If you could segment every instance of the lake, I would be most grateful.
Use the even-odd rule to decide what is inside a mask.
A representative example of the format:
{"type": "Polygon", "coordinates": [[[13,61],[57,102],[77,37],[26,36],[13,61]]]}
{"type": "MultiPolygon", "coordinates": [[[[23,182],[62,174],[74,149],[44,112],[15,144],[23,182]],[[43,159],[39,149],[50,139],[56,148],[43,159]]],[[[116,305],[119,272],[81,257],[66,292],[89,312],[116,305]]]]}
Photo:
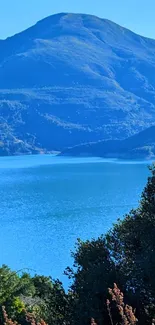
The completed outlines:
{"type": "Polygon", "coordinates": [[[47,275],[51,275],[55,278],[60,278],[66,285],[67,279],[63,275],[64,269],[73,262],[70,255],[70,251],[74,249],[77,237],[84,239],[96,238],[101,234],[106,232],[119,217],[121,217],[132,208],[137,206],[141,192],[146,182],[149,172],[147,166],[149,162],[126,162],[114,160],[105,160],[97,158],[78,158],[58,157],[50,155],[42,155],[38,156],[0,157],[0,200],[0,264],[6,264],[15,270],[25,268],[29,268],[31,272],[47,275]]]}

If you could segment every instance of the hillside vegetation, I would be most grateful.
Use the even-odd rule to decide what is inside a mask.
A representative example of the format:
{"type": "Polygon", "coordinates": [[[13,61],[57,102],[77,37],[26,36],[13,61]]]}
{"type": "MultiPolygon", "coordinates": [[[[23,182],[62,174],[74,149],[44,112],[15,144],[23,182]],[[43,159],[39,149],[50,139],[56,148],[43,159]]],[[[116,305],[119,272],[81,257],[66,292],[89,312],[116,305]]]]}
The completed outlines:
{"type": "Polygon", "coordinates": [[[83,144],[68,148],[62,151],[61,155],[78,156],[95,156],[112,158],[135,159],[151,159],[155,158],[155,126],[153,126],[135,135],[123,140],[113,140],[101,141],[83,144]]]}

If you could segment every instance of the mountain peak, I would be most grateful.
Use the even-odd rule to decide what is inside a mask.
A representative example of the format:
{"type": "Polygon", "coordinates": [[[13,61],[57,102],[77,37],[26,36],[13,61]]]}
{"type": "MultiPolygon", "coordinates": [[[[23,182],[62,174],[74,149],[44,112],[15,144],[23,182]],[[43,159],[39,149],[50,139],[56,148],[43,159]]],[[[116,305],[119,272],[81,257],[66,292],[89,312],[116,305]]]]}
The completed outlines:
{"type": "Polygon", "coordinates": [[[18,39],[18,43],[20,38],[29,39],[49,39],[63,35],[80,35],[84,37],[88,37],[88,35],[92,34],[96,36],[105,42],[111,45],[115,44],[116,48],[118,42],[123,44],[127,46],[130,40],[135,43],[139,43],[140,38],[142,42],[146,42],[148,39],[144,37],[140,36],[121,26],[107,19],[102,18],[92,15],[80,13],[65,13],[60,13],[48,16],[39,21],[34,25],[27,29],[5,40],[10,42],[12,42],[12,37],[18,39]]]}
{"type": "Polygon", "coordinates": [[[59,23],[62,18],[68,15],[68,13],[56,13],[58,14],[50,15],[40,20],[36,23],[36,25],[45,24],[55,24],[59,23]]]}

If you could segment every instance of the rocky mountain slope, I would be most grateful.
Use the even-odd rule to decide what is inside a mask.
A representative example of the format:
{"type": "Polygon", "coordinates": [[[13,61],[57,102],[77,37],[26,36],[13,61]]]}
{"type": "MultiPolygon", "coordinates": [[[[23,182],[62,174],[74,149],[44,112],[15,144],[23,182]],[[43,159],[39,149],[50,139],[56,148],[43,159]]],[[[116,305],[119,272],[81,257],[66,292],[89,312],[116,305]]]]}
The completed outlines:
{"type": "Polygon", "coordinates": [[[155,41],[140,36],[107,20],[83,14],[58,14],[42,20],[32,27],[10,38],[0,41],[0,154],[10,154],[40,152],[47,152],[53,150],[63,150],[63,148],[87,142],[111,139],[123,139],[153,125],[155,118],[155,41]]]}
{"type": "Polygon", "coordinates": [[[136,159],[136,158],[149,159],[155,158],[155,126],[153,126],[135,135],[123,140],[117,140],[101,141],[94,143],[89,143],[80,145],[64,150],[60,155],[79,156],[97,156],[109,158],[113,158],[136,159]]]}

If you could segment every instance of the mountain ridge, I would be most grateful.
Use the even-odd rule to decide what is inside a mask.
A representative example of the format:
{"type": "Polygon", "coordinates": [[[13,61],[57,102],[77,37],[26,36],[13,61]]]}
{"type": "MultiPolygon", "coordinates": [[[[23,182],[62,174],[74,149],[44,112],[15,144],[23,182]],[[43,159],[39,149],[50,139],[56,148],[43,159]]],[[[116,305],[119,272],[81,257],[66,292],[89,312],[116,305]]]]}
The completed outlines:
{"type": "Polygon", "coordinates": [[[142,35],[132,30],[131,30],[127,27],[122,26],[118,23],[114,22],[111,20],[106,18],[100,17],[96,15],[83,13],[79,12],[80,13],[66,12],[59,12],[61,13],[52,14],[39,20],[34,23],[34,25],[28,27],[24,30],[18,32],[12,35],[7,37],[4,39],[0,39],[0,41],[5,41],[10,39],[14,37],[24,33],[45,22],[52,20],[54,21],[54,18],[56,21],[56,18],[61,18],[65,16],[72,16],[77,17],[75,16],[88,17],[95,19],[94,18],[100,21],[107,22],[118,27],[119,28],[124,30],[137,36],[153,42],[155,41],[155,39],[153,38],[142,35]]]}
{"type": "Polygon", "coordinates": [[[97,156],[107,158],[113,158],[134,159],[138,158],[145,159],[155,159],[155,125],[147,129],[126,139],[122,140],[117,140],[101,141],[92,143],[88,143],[80,145],[70,148],[68,148],[61,153],[60,156],[97,156]]]}

